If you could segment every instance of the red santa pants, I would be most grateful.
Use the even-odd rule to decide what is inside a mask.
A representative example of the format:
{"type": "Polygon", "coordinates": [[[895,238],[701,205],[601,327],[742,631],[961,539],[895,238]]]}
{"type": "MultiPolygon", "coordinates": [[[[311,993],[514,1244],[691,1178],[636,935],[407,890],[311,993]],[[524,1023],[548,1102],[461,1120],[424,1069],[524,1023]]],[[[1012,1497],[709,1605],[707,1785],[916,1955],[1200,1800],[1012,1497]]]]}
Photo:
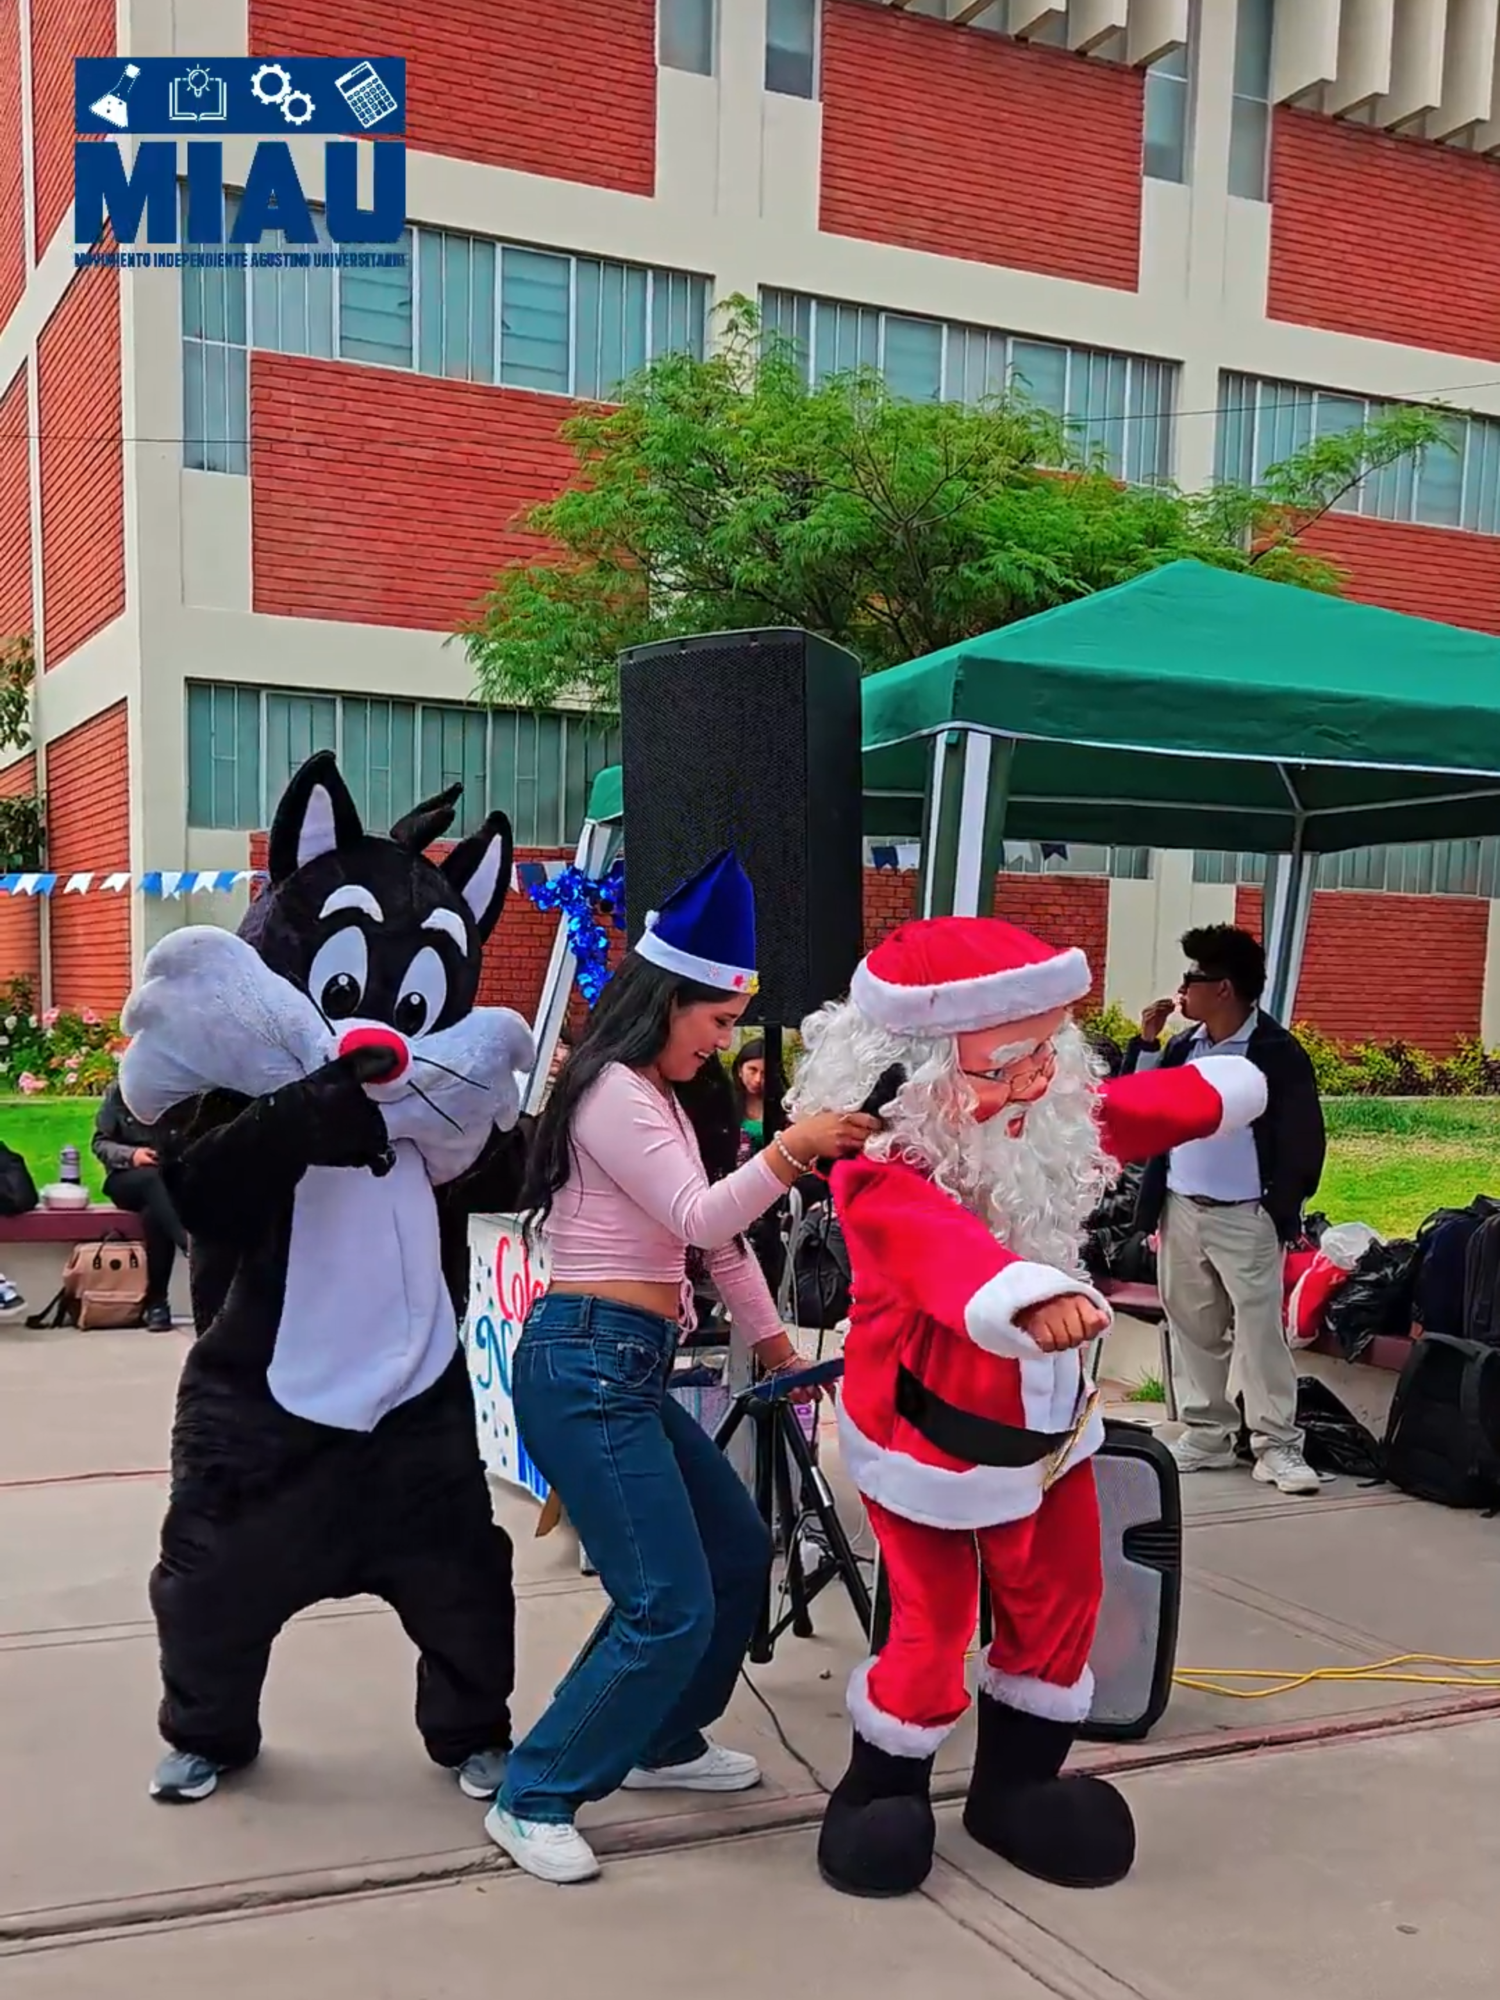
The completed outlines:
{"type": "Polygon", "coordinates": [[[892,1612],[889,1637],[878,1656],[857,1670],[850,1692],[851,1714],[858,1732],[883,1750],[914,1756],[931,1755],[968,1707],[964,1661],[977,1633],[980,1571],[992,1599],[995,1637],[979,1676],[983,1690],[1027,1713],[1076,1724],[1087,1718],[1094,1690],[1088,1665],[1103,1589],[1100,1516],[1092,1467],[1086,1463],[1072,1470],[1044,1495],[1039,1510],[1028,1518],[975,1531],[941,1529],[908,1521],[871,1502],[866,1504],[889,1588],[892,1612]]]}

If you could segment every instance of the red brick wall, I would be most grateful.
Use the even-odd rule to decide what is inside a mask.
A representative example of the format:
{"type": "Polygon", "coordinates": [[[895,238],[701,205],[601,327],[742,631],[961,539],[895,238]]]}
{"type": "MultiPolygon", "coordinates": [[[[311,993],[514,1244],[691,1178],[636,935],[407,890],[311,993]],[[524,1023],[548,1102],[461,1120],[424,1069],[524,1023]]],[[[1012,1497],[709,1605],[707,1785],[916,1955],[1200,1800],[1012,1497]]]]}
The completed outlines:
{"type": "Polygon", "coordinates": [[[510,6],[496,0],[306,0],[249,0],[249,48],[256,55],[402,55],[407,63],[408,139],[413,148],[545,176],[649,195],[654,192],[656,107],[655,0],[553,0],[547,5],[510,6]]]}
{"type": "Polygon", "coordinates": [[[27,372],[24,364],[0,401],[0,643],[33,630],[32,579],[32,548],[30,504],[27,372]]]}
{"type": "Polygon", "coordinates": [[[38,350],[45,668],[50,669],[125,610],[125,583],[121,380],[120,273],[98,266],[79,272],[40,335],[38,350]]]}
{"type": "MultiPolygon", "coordinates": [[[[34,994],[39,990],[40,966],[39,943],[39,902],[35,897],[0,894],[0,986],[20,976],[30,980],[34,994]]],[[[0,798],[9,798],[35,791],[35,756],[27,755],[0,770],[0,798]]],[[[0,1078],[0,1095],[14,1089],[14,1077],[0,1078]]]]}
{"type": "Polygon", "coordinates": [[[1301,538],[1304,545],[1338,562],[1347,571],[1346,596],[1408,614],[1500,633],[1500,539],[1449,529],[1389,522],[1330,513],[1301,538]]]}
{"type": "MultiPolygon", "coordinates": [[[[74,57],[108,55],[115,51],[116,0],[31,0],[32,117],[36,210],[36,253],[39,257],[63,220],[73,196],[74,100],[74,57]]],[[[6,12],[18,13],[15,0],[6,0],[6,12]]]]}
{"type": "Polygon", "coordinates": [[[1460,355],[1500,359],[1500,164],[1487,158],[1280,108],[1274,125],[1269,313],[1275,319],[1460,355]]]}
{"type": "MultiPolygon", "coordinates": [[[[1489,904],[1479,899],[1330,891],[1316,894],[1294,1015],[1327,1035],[1344,1042],[1404,1040],[1433,1053],[1449,1053],[1459,1041],[1480,1034],[1489,904]]],[[[1263,892],[1242,886],[1237,892],[1235,921],[1260,936],[1263,892]]]]}
{"type": "Polygon", "coordinates": [[[24,139],[22,120],[19,9],[13,0],[0,7],[0,327],[4,326],[24,290],[26,271],[23,171],[24,139]]]}
{"type": "MultiPolygon", "coordinates": [[[[122,700],[48,745],[48,867],[63,875],[76,870],[116,871],[130,868],[127,708],[122,700]]],[[[120,1008],[130,985],[130,894],[93,891],[83,895],[56,894],[51,900],[50,939],[53,1004],[66,1008],[94,1007],[102,1012],[120,1008]]]]}
{"type": "Polygon", "coordinates": [[[256,611],[446,631],[474,608],[500,568],[544,554],[546,544],[512,525],[520,509],[563,488],[576,462],[556,431],[574,407],[562,398],[413,376],[341,363],[255,353],[251,365],[253,574],[256,611]]]}
{"type": "Polygon", "coordinates": [[[1134,291],[1138,283],[1141,200],[1143,83],[1138,72],[870,5],[867,0],[825,0],[822,68],[823,130],[821,225],[824,231],[1134,291]]]}

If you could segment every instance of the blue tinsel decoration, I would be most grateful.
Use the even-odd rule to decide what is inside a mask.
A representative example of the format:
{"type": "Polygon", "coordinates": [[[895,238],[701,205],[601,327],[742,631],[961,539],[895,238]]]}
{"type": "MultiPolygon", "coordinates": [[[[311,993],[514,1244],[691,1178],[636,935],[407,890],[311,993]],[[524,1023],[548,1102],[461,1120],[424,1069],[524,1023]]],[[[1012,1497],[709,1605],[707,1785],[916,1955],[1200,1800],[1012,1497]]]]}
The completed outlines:
{"type": "Polygon", "coordinates": [[[572,864],[552,880],[529,885],[527,893],[539,910],[560,912],[565,922],[569,947],[574,957],[577,983],[590,1009],[595,1005],[610,976],[607,960],[608,936],[598,912],[606,914],[618,931],[626,929],[624,862],[618,859],[602,878],[593,878],[572,864]]]}

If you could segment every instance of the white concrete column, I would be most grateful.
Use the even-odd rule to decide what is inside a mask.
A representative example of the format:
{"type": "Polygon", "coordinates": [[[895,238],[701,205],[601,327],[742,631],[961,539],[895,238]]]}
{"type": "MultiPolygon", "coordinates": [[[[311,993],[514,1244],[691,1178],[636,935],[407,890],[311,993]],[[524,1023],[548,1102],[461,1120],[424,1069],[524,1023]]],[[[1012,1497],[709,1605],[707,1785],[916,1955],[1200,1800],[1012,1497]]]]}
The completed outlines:
{"type": "Polygon", "coordinates": [[[1480,1031],[1483,1044],[1488,1049],[1500,1047],[1500,901],[1489,902],[1480,1031]]]}

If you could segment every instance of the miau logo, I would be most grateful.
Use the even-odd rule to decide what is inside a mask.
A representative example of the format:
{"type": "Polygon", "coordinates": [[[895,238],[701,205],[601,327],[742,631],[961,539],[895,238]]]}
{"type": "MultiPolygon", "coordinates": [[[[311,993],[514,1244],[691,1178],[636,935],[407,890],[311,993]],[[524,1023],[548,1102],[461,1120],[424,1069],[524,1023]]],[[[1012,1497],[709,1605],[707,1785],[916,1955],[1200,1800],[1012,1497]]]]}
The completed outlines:
{"type": "Polygon", "coordinates": [[[271,231],[290,245],[398,245],[406,222],[404,59],[386,58],[114,58],[75,59],[75,239],[78,261],[178,263],[180,256],[160,254],[170,245],[208,253],[227,245],[250,252],[271,231]],[[320,234],[303,190],[289,138],[324,136],[324,231],[320,234]],[[226,238],[223,137],[256,137],[233,229],[226,238]],[[360,203],[357,136],[389,141],[373,146],[373,191],[368,207],[360,203]],[[107,226],[122,249],[118,254],[96,250],[107,226]],[[134,256],[129,248],[143,240],[148,249],[134,256]]]}

